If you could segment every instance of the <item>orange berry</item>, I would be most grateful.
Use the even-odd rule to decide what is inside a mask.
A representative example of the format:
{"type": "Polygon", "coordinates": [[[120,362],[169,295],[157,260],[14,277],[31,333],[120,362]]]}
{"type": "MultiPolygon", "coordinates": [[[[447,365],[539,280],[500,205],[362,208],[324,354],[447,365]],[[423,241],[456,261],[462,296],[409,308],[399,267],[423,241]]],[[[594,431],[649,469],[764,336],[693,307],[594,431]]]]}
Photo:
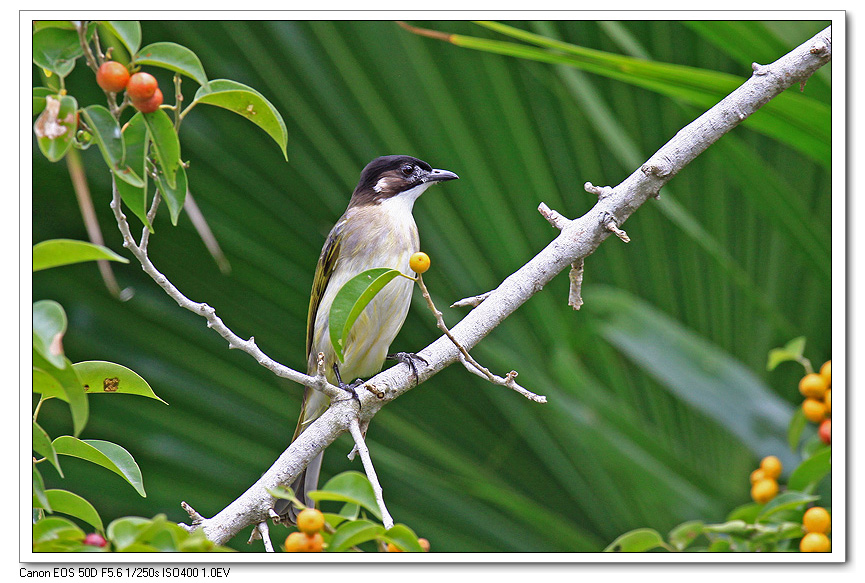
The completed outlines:
{"type": "Polygon", "coordinates": [[[423,252],[415,252],[410,259],[410,268],[415,272],[419,274],[425,273],[430,268],[431,261],[428,255],[423,252]]]}
{"type": "Polygon", "coordinates": [[[828,445],[831,445],[831,419],[825,419],[821,424],[818,430],[818,434],[822,441],[828,445]]]}
{"type": "Polygon", "coordinates": [[[419,538],[418,541],[420,545],[424,552],[429,552],[431,547],[430,543],[427,539],[423,538],[419,538]]]}
{"type": "Polygon", "coordinates": [[[824,403],[826,407],[826,411],[827,415],[831,415],[831,389],[828,389],[824,397],[824,403]]]}
{"type": "Polygon", "coordinates": [[[775,497],[778,492],[778,483],[773,479],[764,479],[755,483],[752,487],[751,492],[751,496],[754,501],[758,503],[766,503],[775,497]]]}
{"type": "Polygon", "coordinates": [[[393,543],[388,543],[387,546],[387,552],[404,552],[398,546],[393,543]]]}
{"type": "Polygon", "coordinates": [[[306,508],[297,515],[297,526],[299,530],[309,535],[311,535],[321,530],[325,523],[325,518],[321,511],[314,508],[306,508]]]}
{"type": "Polygon", "coordinates": [[[144,72],[137,72],[130,77],[126,89],[127,93],[132,100],[144,101],[150,99],[154,94],[158,88],[158,82],[151,74],[144,72]]]}
{"type": "Polygon", "coordinates": [[[811,373],[804,376],[799,383],[799,391],[803,396],[818,399],[822,399],[828,387],[825,379],[819,374],[811,373]]]}
{"type": "Polygon", "coordinates": [[[125,89],[130,78],[129,72],[125,66],[120,63],[113,61],[105,61],[99,68],[96,74],[96,82],[103,90],[116,93],[125,89]]]}
{"type": "Polygon", "coordinates": [[[806,398],[802,404],[802,410],[806,418],[810,421],[815,423],[819,423],[825,419],[826,413],[826,406],[822,401],[812,398],[806,398]]]}
{"type": "Polygon", "coordinates": [[[761,462],[760,467],[763,471],[765,475],[765,478],[776,480],[781,474],[783,467],[779,459],[775,456],[766,456],[761,462]]]}
{"type": "Polygon", "coordinates": [[[323,550],[324,540],[322,535],[320,532],[316,532],[311,535],[305,535],[307,539],[307,547],[306,552],[322,552],[323,550]]]}
{"type": "Polygon", "coordinates": [[[750,480],[751,484],[753,484],[761,480],[766,478],[764,470],[758,468],[752,472],[750,476],[750,480]]]}
{"type": "Polygon", "coordinates": [[[829,552],[831,547],[830,539],[825,534],[821,533],[812,532],[806,534],[802,539],[800,543],[800,552],[829,552]]]}
{"type": "Polygon", "coordinates": [[[829,387],[831,387],[831,359],[823,364],[820,370],[820,374],[824,379],[829,387]]]}
{"type": "Polygon", "coordinates": [[[831,518],[829,513],[825,508],[819,507],[812,507],[805,512],[803,518],[803,525],[806,531],[810,533],[825,533],[829,531],[831,523],[831,518]]]}
{"type": "Polygon", "coordinates": [[[284,545],[285,552],[306,552],[308,547],[307,537],[304,533],[298,532],[292,532],[286,539],[284,545]]]}
{"type": "Polygon", "coordinates": [[[157,110],[163,102],[163,95],[160,89],[157,88],[154,94],[149,99],[143,100],[132,99],[132,103],[134,107],[143,113],[151,113],[157,110]]]}

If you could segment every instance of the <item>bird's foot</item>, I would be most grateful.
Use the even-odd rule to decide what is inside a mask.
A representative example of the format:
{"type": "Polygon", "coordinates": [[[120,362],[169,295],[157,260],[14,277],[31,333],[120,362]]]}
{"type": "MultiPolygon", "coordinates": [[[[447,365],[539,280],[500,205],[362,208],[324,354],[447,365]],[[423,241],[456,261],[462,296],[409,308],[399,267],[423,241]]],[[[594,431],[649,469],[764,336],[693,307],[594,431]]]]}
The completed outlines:
{"type": "Polygon", "coordinates": [[[359,378],[349,384],[347,384],[342,381],[337,363],[333,363],[333,369],[339,388],[351,394],[352,398],[360,403],[359,397],[357,393],[356,388],[362,385],[365,381],[359,378]]]}
{"type": "Polygon", "coordinates": [[[404,352],[397,352],[399,353],[389,354],[385,357],[390,360],[395,360],[401,363],[407,364],[410,368],[415,382],[416,387],[418,382],[417,362],[420,362],[428,366],[428,362],[422,357],[414,353],[404,352]]]}

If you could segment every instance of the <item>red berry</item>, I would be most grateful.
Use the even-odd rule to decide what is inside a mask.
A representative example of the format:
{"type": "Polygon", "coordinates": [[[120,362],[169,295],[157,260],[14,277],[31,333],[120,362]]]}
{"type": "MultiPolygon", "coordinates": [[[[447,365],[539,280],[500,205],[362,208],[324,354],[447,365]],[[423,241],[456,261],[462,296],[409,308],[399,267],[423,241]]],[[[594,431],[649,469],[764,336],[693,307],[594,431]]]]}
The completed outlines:
{"type": "Polygon", "coordinates": [[[154,94],[149,99],[143,100],[132,99],[132,103],[135,108],[144,113],[151,113],[157,110],[163,102],[163,96],[161,90],[157,88],[154,94]]]}
{"type": "Polygon", "coordinates": [[[98,533],[90,533],[85,536],[83,543],[85,545],[101,547],[105,547],[108,543],[104,537],[98,533]]]}
{"type": "Polygon", "coordinates": [[[105,61],[99,68],[96,75],[96,79],[97,83],[103,90],[111,92],[119,92],[126,88],[130,78],[129,72],[124,65],[114,61],[105,61]]]}
{"type": "Polygon", "coordinates": [[[127,93],[132,100],[144,101],[150,99],[158,89],[158,84],[155,78],[147,72],[137,72],[130,77],[126,89],[127,93]]]}
{"type": "Polygon", "coordinates": [[[819,428],[818,433],[822,441],[827,444],[831,444],[831,419],[825,419],[821,424],[819,428]]]}

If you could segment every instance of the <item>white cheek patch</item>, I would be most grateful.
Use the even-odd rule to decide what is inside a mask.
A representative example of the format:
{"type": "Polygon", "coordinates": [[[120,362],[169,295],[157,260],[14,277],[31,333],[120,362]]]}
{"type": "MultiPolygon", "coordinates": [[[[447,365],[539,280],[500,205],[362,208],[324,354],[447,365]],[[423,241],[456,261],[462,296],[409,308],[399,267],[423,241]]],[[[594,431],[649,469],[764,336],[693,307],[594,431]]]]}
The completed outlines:
{"type": "Polygon", "coordinates": [[[389,179],[386,177],[381,177],[374,186],[373,189],[375,192],[379,193],[388,188],[389,186],[389,179]]]}

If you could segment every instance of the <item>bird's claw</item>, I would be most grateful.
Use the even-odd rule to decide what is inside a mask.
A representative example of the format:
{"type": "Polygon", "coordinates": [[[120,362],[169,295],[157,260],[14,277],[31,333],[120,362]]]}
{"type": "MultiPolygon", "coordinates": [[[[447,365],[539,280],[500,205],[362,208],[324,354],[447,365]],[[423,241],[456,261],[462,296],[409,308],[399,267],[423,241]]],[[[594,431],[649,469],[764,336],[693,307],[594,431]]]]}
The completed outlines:
{"type": "Polygon", "coordinates": [[[392,354],[388,354],[386,359],[394,360],[406,364],[410,367],[415,383],[416,387],[418,383],[418,375],[417,366],[415,361],[419,361],[428,366],[428,362],[422,357],[415,353],[401,352],[392,354]]]}
{"type": "Polygon", "coordinates": [[[333,363],[333,369],[339,388],[351,394],[352,398],[360,403],[359,397],[357,393],[356,388],[362,385],[365,381],[359,378],[349,384],[347,384],[342,381],[337,363],[333,363]]]}

